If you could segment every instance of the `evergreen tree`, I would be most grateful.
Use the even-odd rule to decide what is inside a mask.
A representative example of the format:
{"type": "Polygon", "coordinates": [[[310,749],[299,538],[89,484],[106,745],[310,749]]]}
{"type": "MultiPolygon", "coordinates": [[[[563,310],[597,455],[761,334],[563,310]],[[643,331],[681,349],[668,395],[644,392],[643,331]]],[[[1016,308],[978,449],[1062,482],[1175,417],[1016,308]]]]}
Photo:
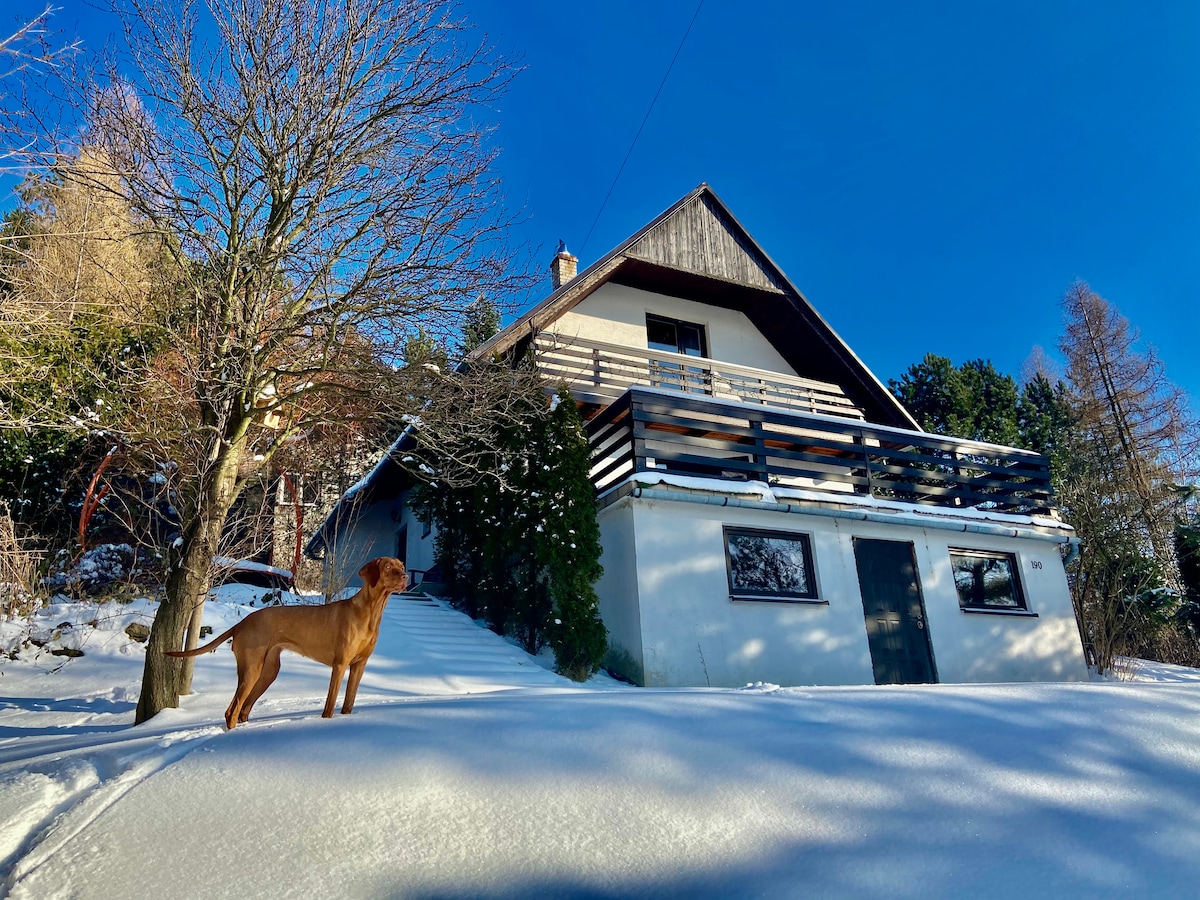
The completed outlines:
{"type": "Polygon", "coordinates": [[[460,357],[464,357],[500,331],[501,319],[499,310],[495,304],[487,295],[482,294],[465,310],[465,319],[462,331],[462,337],[457,348],[460,357]]]}
{"type": "Polygon", "coordinates": [[[598,668],[608,645],[593,585],[601,574],[599,533],[594,489],[589,478],[589,448],[576,403],[564,389],[547,408],[540,390],[541,407],[523,423],[508,425],[490,438],[491,460],[475,480],[457,485],[431,481],[418,491],[414,503],[421,517],[438,525],[436,555],[454,599],[469,615],[481,617],[498,633],[512,634],[531,654],[548,644],[554,651],[559,672],[582,681],[598,668]]]}
{"type": "Polygon", "coordinates": [[[1002,444],[1011,446],[1019,441],[1018,416],[1019,391],[1013,377],[999,373],[990,361],[980,359],[970,361],[957,368],[945,357],[928,353],[920,363],[912,365],[900,378],[889,382],[892,391],[925,430],[934,433],[1002,444]]]}
{"type": "Polygon", "coordinates": [[[520,581],[529,592],[522,613],[531,617],[517,627],[538,623],[555,654],[558,671],[576,680],[584,680],[597,669],[607,648],[606,631],[599,617],[598,599],[593,586],[601,575],[599,531],[595,491],[589,477],[590,451],[577,406],[569,392],[561,388],[529,447],[529,489],[526,493],[528,515],[527,550],[522,559],[520,581]]]}
{"type": "Polygon", "coordinates": [[[1183,599],[1177,614],[1180,622],[1188,628],[1194,638],[1200,638],[1200,523],[1193,521],[1177,523],[1174,533],[1175,546],[1183,592],[1183,599]]]}
{"type": "Polygon", "coordinates": [[[1065,384],[1061,380],[1052,385],[1045,375],[1038,372],[1023,386],[1017,408],[1018,446],[1043,454],[1049,459],[1052,482],[1058,486],[1067,465],[1069,439],[1074,420],[1065,384]]]}
{"type": "MultiPolygon", "coordinates": [[[[474,450],[480,453],[483,464],[478,478],[462,483],[434,480],[421,484],[413,494],[414,511],[422,521],[436,524],[435,558],[453,603],[473,618],[484,618],[496,632],[503,633],[510,618],[511,592],[507,575],[507,525],[517,504],[517,494],[504,477],[516,454],[515,429],[506,429],[485,445],[483,438],[473,437],[474,450]]],[[[445,459],[434,451],[423,455],[433,464],[445,465],[445,459]]]]}
{"type": "Polygon", "coordinates": [[[938,434],[950,434],[965,437],[963,424],[971,415],[958,372],[949,359],[933,354],[926,354],[920,363],[912,364],[899,380],[889,379],[889,387],[925,431],[938,434]]]}
{"type": "Polygon", "coordinates": [[[444,348],[434,336],[427,332],[423,326],[418,326],[417,331],[406,340],[403,350],[405,365],[410,367],[419,366],[435,367],[437,370],[444,371],[448,370],[448,357],[444,348]]]}

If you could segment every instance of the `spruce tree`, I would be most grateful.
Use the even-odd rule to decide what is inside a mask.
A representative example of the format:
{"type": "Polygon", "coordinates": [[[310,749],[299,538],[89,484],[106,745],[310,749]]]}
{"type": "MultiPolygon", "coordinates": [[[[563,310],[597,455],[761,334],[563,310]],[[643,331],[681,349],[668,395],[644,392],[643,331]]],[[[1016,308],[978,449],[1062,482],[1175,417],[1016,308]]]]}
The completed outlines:
{"type": "Polygon", "coordinates": [[[602,573],[600,537],[594,488],[589,477],[590,453],[578,407],[569,392],[561,388],[531,448],[533,496],[529,496],[530,526],[526,576],[535,588],[530,598],[530,613],[538,618],[550,611],[544,630],[554,652],[558,671],[576,680],[584,680],[597,669],[607,648],[606,631],[599,617],[598,599],[593,586],[602,573]]]}

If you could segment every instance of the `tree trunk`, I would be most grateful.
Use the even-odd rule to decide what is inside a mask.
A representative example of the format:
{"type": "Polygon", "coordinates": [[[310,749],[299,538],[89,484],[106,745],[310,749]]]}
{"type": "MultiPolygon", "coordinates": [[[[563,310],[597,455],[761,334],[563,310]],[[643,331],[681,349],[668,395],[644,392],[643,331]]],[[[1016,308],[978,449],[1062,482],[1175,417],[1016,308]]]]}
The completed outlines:
{"type": "Polygon", "coordinates": [[[185,527],[178,556],[172,556],[165,597],[156,614],[148,644],[141,691],[134,724],[146,721],[163,709],[177,707],[179,696],[190,693],[195,658],[180,660],[165,656],[167,650],[193,649],[198,645],[203,606],[209,586],[212,557],[216,555],[222,530],[236,494],[238,470],[246,440],[244,436],[229,443],[222,443],[208,473],[190,524],[185,527]]]}

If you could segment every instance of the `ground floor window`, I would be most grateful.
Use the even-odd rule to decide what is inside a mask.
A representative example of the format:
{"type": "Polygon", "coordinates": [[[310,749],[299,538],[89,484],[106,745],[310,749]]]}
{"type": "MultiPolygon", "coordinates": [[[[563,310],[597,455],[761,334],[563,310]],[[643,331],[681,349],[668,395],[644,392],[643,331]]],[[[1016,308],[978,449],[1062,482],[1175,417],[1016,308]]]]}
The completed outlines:
{"type": "Polygon", "coordinates": [[[730,594],[733,599],[814,600],[818,598],[809,536],[805,534],[726,526],[724,532],[730,594]]]}
{"type": "Polygon", "coordinates": [[[961,609],[976,609],[1026,610],[1027,606],[1017,574],[1016,558],[1014,554],[974,550],[950,549],[950,556],[961,609]]]}

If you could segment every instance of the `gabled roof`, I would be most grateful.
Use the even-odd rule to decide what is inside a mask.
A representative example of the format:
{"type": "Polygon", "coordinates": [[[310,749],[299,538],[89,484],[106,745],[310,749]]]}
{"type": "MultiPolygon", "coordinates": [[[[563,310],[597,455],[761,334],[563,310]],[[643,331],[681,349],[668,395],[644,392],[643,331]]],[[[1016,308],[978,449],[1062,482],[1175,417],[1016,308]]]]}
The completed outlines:
{"type": "Polygon", "coordinates": [[[915,420],[810,304],[707,184],[703,183],[471,353],[468,362],[524,348],[529,340],[606,283],[615,283],[742,311],[800,376],[838,383],[871,422],[920,431],[915,420]]]}

